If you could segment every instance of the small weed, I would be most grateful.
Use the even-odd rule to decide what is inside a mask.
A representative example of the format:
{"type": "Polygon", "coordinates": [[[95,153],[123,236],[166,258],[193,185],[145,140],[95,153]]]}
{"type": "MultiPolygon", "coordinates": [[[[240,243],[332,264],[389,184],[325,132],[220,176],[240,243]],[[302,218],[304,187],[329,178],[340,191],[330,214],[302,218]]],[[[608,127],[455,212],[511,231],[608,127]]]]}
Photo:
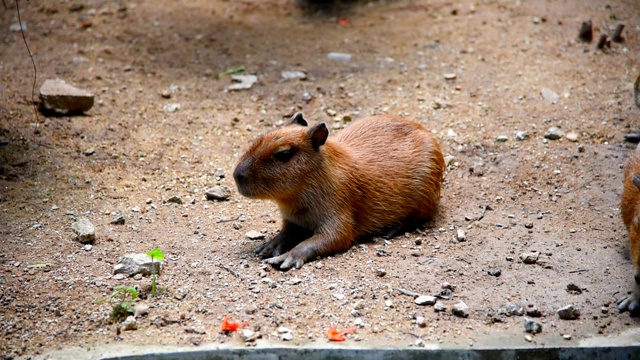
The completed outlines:
{"type": "Polygon", "coordinates": [[[94,303],[100,304],[108,302],[111,305],[112,309],[110,316],[111,322],[117,322],[125,318],[133,312],[133,304],[139,295],[137,291],[134,287],[128,286],[121,285],[114,287],[114,291],[108,299],[97,299],[94,303]]]}
{"type": "Polygon", "coordinates": [[[151,292],[152,296],[156,297],[156,268],[154,265],[154,261],[162,261],[164,257],[164,253],[158,248],[156,248],[146,253],[152,260],[152,277],[151,292]]]}

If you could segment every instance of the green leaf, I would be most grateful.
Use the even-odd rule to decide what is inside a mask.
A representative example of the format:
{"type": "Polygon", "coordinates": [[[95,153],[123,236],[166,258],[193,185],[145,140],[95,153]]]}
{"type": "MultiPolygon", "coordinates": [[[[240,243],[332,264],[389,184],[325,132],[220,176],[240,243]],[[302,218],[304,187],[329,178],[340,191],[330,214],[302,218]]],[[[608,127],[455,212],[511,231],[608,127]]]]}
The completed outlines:
{"type": "Polygon", "coordinates": [[[240,66],[238,67],[230,68],[225,71],[221,72],[218,74],[218,78],[223,77],[221,76],[228,75],[243,72],[245,71],[245,67],[244,66],[240,66]]]}
{"type": "Polygon", "coordinates": [[[162,261],[164,257],[164,253],[158,248],[156,248],[146,253],[146,255],[153,259],[153,260],[162,261]]]}

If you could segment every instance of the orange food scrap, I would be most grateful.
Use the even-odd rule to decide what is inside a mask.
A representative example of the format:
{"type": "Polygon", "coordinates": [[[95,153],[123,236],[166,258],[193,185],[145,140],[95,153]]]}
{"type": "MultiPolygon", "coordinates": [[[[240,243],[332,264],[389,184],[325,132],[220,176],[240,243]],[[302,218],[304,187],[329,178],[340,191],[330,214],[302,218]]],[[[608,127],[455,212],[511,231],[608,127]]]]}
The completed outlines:
{"type": "Polygon", "coordinates": [[[345,334],[350,334],[355,333],[356,329],[354,328],[349,328],[341,331],[337,331],[334,326],[330,326],[326,333],[327,338],[331,341],[345,341],[346,339],[345,334]]]}
{"type": "Polygon", "coordinates": [[[338,19],[338,24],[342,26],[346,26],[350,25],[351,20],[347,18],[343,18],[341,17],[339,18],[338,19]]]}
{"type": "Polygon", "coordinates": [[[236,331],[241,327],[249,325],[249,322],[230,322],[229,320],[229,316],[225,316],[222,322],[221,329],[223,332],[236,331]]]}

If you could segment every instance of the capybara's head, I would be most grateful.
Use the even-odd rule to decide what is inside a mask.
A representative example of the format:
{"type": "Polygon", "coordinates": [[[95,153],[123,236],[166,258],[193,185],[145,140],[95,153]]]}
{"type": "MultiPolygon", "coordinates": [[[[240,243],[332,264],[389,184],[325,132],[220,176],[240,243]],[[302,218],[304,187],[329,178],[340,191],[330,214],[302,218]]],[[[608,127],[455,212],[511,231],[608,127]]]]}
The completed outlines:
{"type": "Polygon", "coordinates": [[[262,135],[252,143],[249,149],[244,153],[234,171],[233,176],[240,194],[252,198],[280,200],[285,200],[296,196],[302,188],[309,185],[308,179],[315,176],[321,176],[323,161],[320,151],[321,146],[325,144],[328,134],[328,130],[325,124],[321,123],[309,128],[306,121],[301,113],[296,113],[291,119],[290,124],[262,135]]]}

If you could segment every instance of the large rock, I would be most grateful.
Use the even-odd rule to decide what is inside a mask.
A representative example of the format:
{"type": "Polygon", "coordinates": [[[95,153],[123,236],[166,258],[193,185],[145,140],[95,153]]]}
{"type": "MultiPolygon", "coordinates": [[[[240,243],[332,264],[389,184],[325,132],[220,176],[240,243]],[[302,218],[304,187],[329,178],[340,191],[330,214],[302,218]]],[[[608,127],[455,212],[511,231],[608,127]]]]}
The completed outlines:
{"type": "Polygon", "coordinates": [[[155,273],[160,274],[162,263],[156,260],[152,261],[150,257],[143,253],[139,254],[125,254],[123,258],[114,266],[114,274],[122,274],[132,276],[139,273],[143,275],[149,275],[152,273],[152,269],[155,268],[155,273]]]}
{"type": "Polygon", "coordinates": [[[74,112],[82,112],[87,111],[94,105],[94,97],[91,93],[68,84],[65,81],[58,79],[53,80],[49,79],[44,82],[40,89],[41,105],[44,110],[51,111],[62,114],[66,114],[74,112]]]}
{"type": "Polygon", "coordinates": [[[77,234],[77,240],[82,243],[91,243],[95,241],[95,228],[93,224],[86,218],[78,218],[75,223],[71,225],[72,230],[77,234]]]}

